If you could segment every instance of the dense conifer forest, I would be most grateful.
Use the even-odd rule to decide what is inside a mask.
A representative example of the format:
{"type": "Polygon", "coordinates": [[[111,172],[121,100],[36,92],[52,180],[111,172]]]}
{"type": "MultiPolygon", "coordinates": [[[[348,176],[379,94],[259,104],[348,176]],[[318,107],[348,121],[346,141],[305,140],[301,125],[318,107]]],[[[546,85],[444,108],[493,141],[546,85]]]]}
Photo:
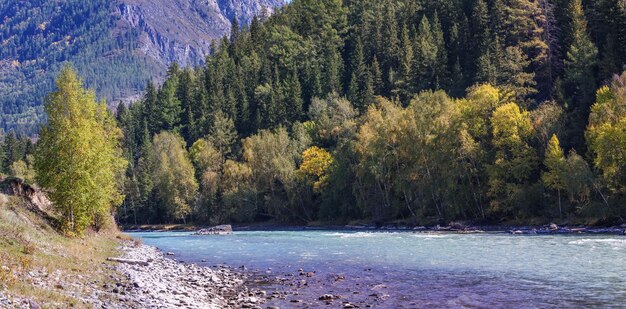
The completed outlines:
{"type": "MultiPolygon", "coordinates": [[[[487,224],[564,222],[589,224],[623,222],[626,214],[626,78],[626,9],[620,0],[421,0],[295,0],[266,19],[255,18],[248,27],[239,27],[235,21],[231,35],[216,43],[204,66],[190,69],[172,65],[162,86],[149,82],[143,99],[129,106],[121,105],[115,115],[124,135],[121,145],[128,167],[119,185],[126,197],[116,216],[123,223],[197,222],[206,224],[259,222],[296,223],[400,222],[426,224],[459,220],[487,224]]],[[[5,171],[18,161],[29,167],[26,153],[17,158],[5,156],[5,171]]]]}

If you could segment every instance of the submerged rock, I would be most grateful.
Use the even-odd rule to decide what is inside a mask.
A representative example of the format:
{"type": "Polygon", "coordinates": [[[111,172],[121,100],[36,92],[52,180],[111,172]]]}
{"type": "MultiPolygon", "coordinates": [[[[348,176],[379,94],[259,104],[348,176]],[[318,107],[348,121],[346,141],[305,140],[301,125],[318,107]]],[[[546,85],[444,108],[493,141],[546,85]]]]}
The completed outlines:
{"type": "Polygon", "coordinates": [[[200,229],[192,235],[229,235],[233,233],[232,226],[230,225],[221,225],[217,226],[204,229],[200,229]]]}

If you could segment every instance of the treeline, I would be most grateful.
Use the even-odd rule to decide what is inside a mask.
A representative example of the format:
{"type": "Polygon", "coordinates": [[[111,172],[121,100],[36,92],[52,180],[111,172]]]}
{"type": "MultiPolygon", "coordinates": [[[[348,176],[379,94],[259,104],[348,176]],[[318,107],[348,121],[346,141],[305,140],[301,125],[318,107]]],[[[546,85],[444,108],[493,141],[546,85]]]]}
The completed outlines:
{"type": "Polygon", "coordinates": [[[149,63],[146,59],[133,53],[138,43],[138,33],[134,30],[119,29],[119,33],[112,34],[120,19],[119,15],[114,14],[116,1],[97,0],[89,1],[76,0],[56,1],[37,0],[31,1],[5,0],[0,7],[0,72],[2,78],[0,82],[0,128],[35,137],[39,132],[39,124],[45,121],[43,106],[45,96],[54,90],[54,80],[65,62],[72,62],[84,78],[87,85],[97,91],[100,98],[107,99],[122,97],[127,94],[121,92],[127,89],[141,90],[154,70],[154,64],[149,63]]]}
{"type": "Polygon", "coordinates": [[[491,221],[566,218],[620,219],[624,214],[623,143],[624,76],[611,78],[622,71],[626,58],[626,15],[619,1],[545,1],[514,0],[382,1],[296,0],[266,20],[254,19],[248,28],[233,27],[231,35],[217,44],[205,67],[195,69],[171,67],[166,81],[160,88],[150,83],[143,99],[127,108],[122,106],[116,115],[125,133],[124,150],[129,163],[125,188],[126,200],[118,215],[121,222],[153,223],[192,220],[202,222],[273,220],[294,222],[366,220],[385,221],[401,219],[417,222],[464,219],[491,221]]]}

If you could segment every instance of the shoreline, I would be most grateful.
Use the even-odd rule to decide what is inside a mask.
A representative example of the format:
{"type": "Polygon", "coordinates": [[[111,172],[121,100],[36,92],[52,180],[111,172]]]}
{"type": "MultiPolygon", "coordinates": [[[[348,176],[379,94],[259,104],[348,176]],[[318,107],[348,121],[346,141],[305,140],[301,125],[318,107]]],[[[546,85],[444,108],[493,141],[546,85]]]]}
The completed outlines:
{"type": "Polygon", "coordinates": [[[369,279],[372,269],[368,268],[357,274],[338,270],[327,272],[315,268],[305,269],[298,267],[305,265],[291,264],[284,268],[276,268],[248,269],[244,266],[238,267],[230,263],[205,266],[206,260],[182,261],[177,260],[177,253],[164,252],[155,247],[143,244],[138,246],[129,246],[122,248],[123,258],[149,260],[150,267],[143,266],[120,264],[116,269],[125,276],[135,289],[134,293],[140,298],[133,298],[146,307],[173,308],[263,308],[271,309],[282,308],[309,308],[331,306],[347,308],[394,307],[395,301],[392,290],[388,289],[387,282],[375,277],[369,279]],[[216,273],[225,277],[220,277],[221,281],[210,279],[216,273]],[[174,286],[173,290],[163,289],[163,284],[174,286]],[[231,292],[223,293],[222,286],[231,292]]]}
{"type": "Polygon", "coordinates": [[[347,279],[345,275],[339,273],[329,276],[318,276],[317,271],[300,269],[283,272],[275,272],[270,268],[265,270],[257,269],[248,269],[244,266],[235,269],[233,265],[204,266],[176,259],[175,253],[163,252],[157,247],[142,244],[138,245],[125,245],[120,248],[121,255],[120,259],[126,259],[132,263],[119,262],[114,268],[123,278],[124,284],[117,284],[113,292],[125,295],[125,304],[115,304],[114,308],[239,308],[262,309],[297,308],[325,307],[331,305],[347,308],[366,308],[383,305],[390,296],[384,291],[387,287],[381,284],[372,288],[380,290],[372,293],[369,288],[349,285],[343,293],[329,293],[333,286],[347,279]],[[145,260],[146,264],[136,262],[145,260]]]}
{"type": "MultiPolygon", "coordinates": [[[[207,267],[176,260],[174,255],[170,253],[164,253],[155,247],[142,244],[131,245],[127,244],[120,248],[122,262],[118,263],[114,268],[126,279],[127,284],[119,284],[114,288],[114,292],[126,294],[130,299],[129,303],[137,303],[146,308],[262,308],[258,305],[265,303],[265,292],[259,289],[249,287],[245,284],[248,279],[247,275],[228,266],[207,267]],[[132,263],[123,262],[125,260],[132,263]],[[139,261],[143,263],[134,263],[139,261]]],[[[136,308],[132,304],[129,308],[136,308]]]]}
{"type": "MultiPolygon", "coordinates": [[[[432,233],[475,234],[485,233],[498,234],[527,235],[563,235],[568,234],[581,235],[626,235],[626,224],[615,226],[599,227],[578,225],[568,226],[559,226],[555,224],[550,224],[546,225],[530,225],[520,226],[510,225],[463,226],[459,225],[443,226],[433,226],[429,227],[423,226],[387,225],[377,227],[372,225],[316,226],[263,225],[238,225],[233,226],[233,232],[252,231],[250,232],[265,231],[331,231],[354,232],[387,232],[432,233]]],[[[179,225],[145,225],[141,226],[122,226],[122,232],[193,232],[211,226],[179,225]]]]}

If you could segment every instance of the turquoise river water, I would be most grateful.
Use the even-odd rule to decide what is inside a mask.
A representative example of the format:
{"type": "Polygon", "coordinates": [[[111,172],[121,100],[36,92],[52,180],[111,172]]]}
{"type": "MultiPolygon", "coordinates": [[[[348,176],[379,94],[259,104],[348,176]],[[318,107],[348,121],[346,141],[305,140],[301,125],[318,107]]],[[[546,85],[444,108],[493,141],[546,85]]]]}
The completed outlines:
{"type": "MultiPolygon", "coordinates": [[[[365,304],[377,308],[626,308],[626,237],[609,235],[602,236],[580,235],[536,236],[514,236],[506,234],[475,234],[471,235],[449,234],[312,231],[246,231],[227,236],[191,236],[189,232],[129,233],[134,237],[141,238],[144,243],[176,254],[177,259],[208,266],[226,264],[233,267],[246,266],[247,271],[276,279],[286,276],[297,279],[300,269],[316,273],[306,286],[302,286],[296,294],[302,303],[276,302],[281,308],[320,307],[334,308],[316,300],[321,294],[332,293],[357,304],[365,304]]],[[[277,284],[268,284],[267,289],[288,289],[277,284]]]]}

